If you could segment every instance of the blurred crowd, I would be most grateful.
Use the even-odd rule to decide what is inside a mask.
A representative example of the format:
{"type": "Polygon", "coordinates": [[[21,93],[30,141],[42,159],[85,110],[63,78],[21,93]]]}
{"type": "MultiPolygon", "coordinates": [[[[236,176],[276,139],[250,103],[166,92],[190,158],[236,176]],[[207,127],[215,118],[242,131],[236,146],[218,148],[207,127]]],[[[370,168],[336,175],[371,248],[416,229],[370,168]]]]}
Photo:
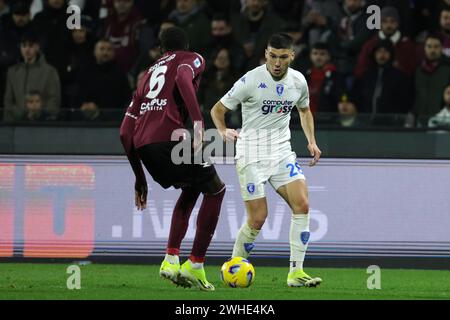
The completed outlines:
{"type": "MultiPolygon", "coordinates": [[[[347,127],[369,124],[392,125],[402,127],[450,127],[450,0],[224,0],[0,0],[0,108],[4,110],[0,116],[4,122],[75,121],[94,122],[120,120],[136,86],[151,64],[161,56],[158,37],[163,30],[172,26],[179,26],[189,34],[190,48],[204,56],[208,64],[198,95],[205,118],[209,119],[209,111],[243,73],[263,63],[268,37],[275,32],[286,32],[294,39],[295,59],[291,66],[303,73],[308,80],[312,112],[317,115],[317,121],[347,127]],[[370,15],[365,8],[376,4],[381,10],[381,29],[370,30],[366,25],[370,15]],[[69,4],[81,8],[81,29],[70,30],[67,26],[69,4]]],[[[227,119],[232,125],[239,126],[239,113],[234,113],[227,119]]]]}

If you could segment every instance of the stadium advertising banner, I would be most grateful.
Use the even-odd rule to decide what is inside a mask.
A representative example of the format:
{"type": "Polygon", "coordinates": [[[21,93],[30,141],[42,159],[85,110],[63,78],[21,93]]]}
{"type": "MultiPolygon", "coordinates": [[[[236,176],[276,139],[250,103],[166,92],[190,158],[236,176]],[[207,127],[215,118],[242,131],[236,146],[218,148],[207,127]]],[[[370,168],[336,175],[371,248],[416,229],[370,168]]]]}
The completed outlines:
{"type": "MultiPolygon", "coordinates": [[[[168,236],[172,211],[180,192],[175,189],[163,189],[149,178],[148,208],[141,213],[134,208],[134,176],[125,157],[1,156],[0,161],[0,257],[81,258],[108,256],[125,257],[159,256],[163,254],[168,236]]],[[[340,256],[363,257],[373,256],[422,257],[450,257],[450,161],[337,159],[322,159],[316,168],[303,167],[309,187],[311,223],[311,236],[308,254],[318,256],[340,256]]],[[[246,218],[244,205],[240,193],[235,167],[230,164],[217,164],[216,168],[227,188],[217,229],[208,252],[209,256],[230,256],[236,233],[246,218]]],[[[253,255],[269,257],[287,257],[289,253],[289,229],[291,212],[286,203],[267,184],[266,191],[268,200],[269,216],[257,240],[253,255]]],[[[195,223],[201,201],[199,200],[193,211],[181,254],[188,254],[195,234],[195,223]]],[[[300,163],[307,164],[303,158],[300,163]]]]}

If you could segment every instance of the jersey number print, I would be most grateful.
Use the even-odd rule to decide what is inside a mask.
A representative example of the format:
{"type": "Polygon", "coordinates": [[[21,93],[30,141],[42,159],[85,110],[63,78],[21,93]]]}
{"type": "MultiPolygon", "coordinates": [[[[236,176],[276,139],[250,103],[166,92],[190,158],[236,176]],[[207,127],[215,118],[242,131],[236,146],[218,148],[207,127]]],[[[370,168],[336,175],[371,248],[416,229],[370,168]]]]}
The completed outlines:
{"type": "Polygon", "coordinates": [[[156,98],[157,96],[161,91],[165,83],[165,74],[167,70],[168,66],[160,66],[154,70],[150,78],[149,83],[149,91],[147,95],[146,96],[147,98],[152,99],[156,98]]]}

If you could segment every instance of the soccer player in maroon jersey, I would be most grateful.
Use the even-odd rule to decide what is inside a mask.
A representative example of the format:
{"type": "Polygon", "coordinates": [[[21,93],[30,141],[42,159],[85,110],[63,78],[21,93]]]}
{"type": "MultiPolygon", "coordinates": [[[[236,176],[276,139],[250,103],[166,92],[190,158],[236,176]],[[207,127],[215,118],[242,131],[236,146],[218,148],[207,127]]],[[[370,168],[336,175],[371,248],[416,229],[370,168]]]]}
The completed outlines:
{"type": "MultiPolygon", "coordinates": [[[[140,211],[146,208],[147,194],[147,184],[141,161],[155,181],[165,189],[171,186],[182,189],[181,194],[174,208],[165,259],[162,263],[160,270],[161,277],[168,279],[178,285],[187,286],[195,286],[206,291],[214,291],[214,286],[207,281],[203,265],[206,252],[216,228],[225,191],[225,185],[218,176],[212,164],[175,164],[171,157],[172,149],[180,142],[170,140],[174,130],[185,128],[185,122],[189,116],[194,125],[199,124],[203,129],[203,119],[195,93],[199,86],[201,76],[205,68],[205,60],[199,54],[188,51],[188,39],[186,33],[180,28],[174,27],[166,30],[160,35],[162,57],[153,64],[139,85],[128,108],[120,129],[120,138],[135,175],[135,204],[140,211]],[[201,192],[204,196],[198,215],[196,233],[189,259],[180,267],[179,256],[180,246],[188,227],[189,217],[201,192]]],[[[192,147],[192,155],[199,151],[197,147],[192,147]]]]}

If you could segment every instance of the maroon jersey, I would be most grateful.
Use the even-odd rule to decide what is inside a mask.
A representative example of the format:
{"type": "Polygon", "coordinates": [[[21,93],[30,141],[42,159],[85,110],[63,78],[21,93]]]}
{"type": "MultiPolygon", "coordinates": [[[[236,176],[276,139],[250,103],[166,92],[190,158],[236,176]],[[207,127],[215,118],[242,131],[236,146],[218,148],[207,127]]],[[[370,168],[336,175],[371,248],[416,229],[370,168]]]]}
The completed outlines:
{"type": "Polygon", "coordinates": [[[201,121],[204,128],[203,120],[198,102],[196,98],[196,92],[199,86],[201,75],[205,68],[205,61],[199,54],[185,51],[168,52],[151,66],[139,85],[129,106],[121,126],[120,132],[122,143],[138,180],[146,181],[136,149],[148,144],[170,141],[174,130],[184,128],[188,116],[193,122],[201,121]]]}
{"type": "Polygon", "coordinates": [[[127,111],[127,115],[135,119],[134,146],[138,148],[144,145],[158,142],[171,141],[171,136],[173,131],[180,128],[184,128],[184,124],[190,114],[194,113],[194,119],[191,117],[192,122],[197,121],[202,121],[202,117],[200,111],[197,101],[188,101],[193,97],[183,97],[183,90],[187,86],[187,82],[191,80],[194,90],[194,100],[195,98],[195,92],[198,88],[201,75],[205,68],[204,60],[199,54],[183,51],[179,51],[166,54],[158,60],[151,66],[139,85],[133,98],[133,100],[127,111]],[[180,73],[183,72],[190,76],[183,79],[180,73]]]}

